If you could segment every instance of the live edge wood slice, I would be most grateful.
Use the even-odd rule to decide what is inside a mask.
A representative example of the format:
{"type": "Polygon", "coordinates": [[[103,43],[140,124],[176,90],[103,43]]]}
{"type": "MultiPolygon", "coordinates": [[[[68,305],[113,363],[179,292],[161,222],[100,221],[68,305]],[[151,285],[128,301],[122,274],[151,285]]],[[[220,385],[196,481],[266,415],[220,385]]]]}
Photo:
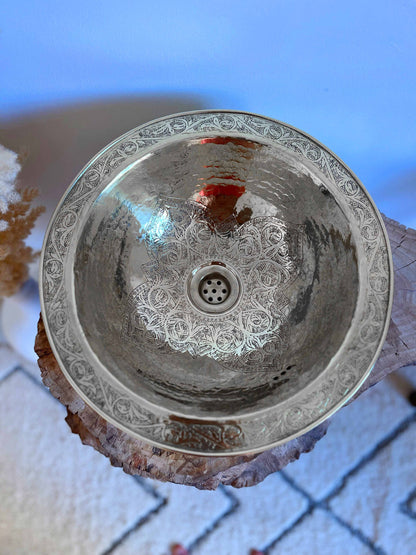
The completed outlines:
{"type": "MultiPolygon", "coordinates": [[[[201,489],[214,489],[220,484],[242,487],[255,485],[263,480],[270,474],[281,469],[304,453],[311,451],[319,440],[326,434],[331,418],[311,431],[289,442],[259,454],[223,457],[195,456],[156,448],[130,436],[106,421],[88,406],[73,389],[62,372],[51,350],[41,317],[40,317],[35,345],[43,382],[57,399],[67,407],[67,422],[73,433],[78,434],[84,444],[89,445],[110,459],[112,465],[123,468],[126,473],[182,484],[191,485],[201,489]]],[[[392,317],[386,340],[378,360],[371,374],[354,398],[395,370],[416,363],[416,231],[384,217],[392,248],[395,277],[394,297],[392,317]]]]}

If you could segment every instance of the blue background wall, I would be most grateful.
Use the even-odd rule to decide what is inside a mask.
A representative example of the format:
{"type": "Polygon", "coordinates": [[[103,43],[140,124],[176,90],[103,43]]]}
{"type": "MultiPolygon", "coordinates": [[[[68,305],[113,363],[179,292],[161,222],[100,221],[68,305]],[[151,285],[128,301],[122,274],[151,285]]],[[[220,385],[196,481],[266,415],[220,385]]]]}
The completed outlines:
{"type": "Polygon", "coordinates": [[[141,2],[137,1],[63,2],[2,0],[0,41],[0,117],[9,118],[25,112],[72,102],[126,95],[186,94],[201,98],[205,106],[253,111],[283,120],[310,133],[336,152],[364,182],[382,211],[416,228],[416,94],[416,2],[412,0],[348,1],[279,1],[141,2]]]}

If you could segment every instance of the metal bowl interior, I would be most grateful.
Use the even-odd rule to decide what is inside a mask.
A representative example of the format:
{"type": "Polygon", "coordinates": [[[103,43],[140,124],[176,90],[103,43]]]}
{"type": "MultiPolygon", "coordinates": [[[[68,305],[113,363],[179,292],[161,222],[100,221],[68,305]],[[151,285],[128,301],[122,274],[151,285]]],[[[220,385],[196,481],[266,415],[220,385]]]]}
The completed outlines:
{"type": "Polygon", "coordinates": [[[63,370],[84,399],[103,416],[135,436],[163,447],[205,454],[224,454],[262,450],[306,431],[330,415],[354,393],[370,371],[385,336],[391,303],[392,269],[388,243],[381,218],[364,188],[345,166],[318,142],[282,123],[249,114],[221,112],[202,112],[171,116],[132,131],[99,153],[75,180],[52,219],[43,250],[41,302],[48,335],[63,370]]]}
{"type": "Polygon", "coordinates": [[[359,276],[357,246],[345,206],[336,197],[330,183],[277,146],[240,137],[207,137],[195,139],[181,138],[160,146],[139,160],[104,189],[92,205],[81,231],[75,257],[75,295],[78,319],[91,349],[104,366],[132,392],[173,412],[200,417],[233,416],[270,407],[296,394],[324,371],[341,346],[349,330],[359,297],[359,276]],[[198,269],[206,268],[214,286],[200,304],[195,304],[188,287],[198,269]],[[238,297],[230,308],[223,299],[229,288],[238,297]],[[228,270],[236,279],[232,286],[224,275],[228,270]]]}

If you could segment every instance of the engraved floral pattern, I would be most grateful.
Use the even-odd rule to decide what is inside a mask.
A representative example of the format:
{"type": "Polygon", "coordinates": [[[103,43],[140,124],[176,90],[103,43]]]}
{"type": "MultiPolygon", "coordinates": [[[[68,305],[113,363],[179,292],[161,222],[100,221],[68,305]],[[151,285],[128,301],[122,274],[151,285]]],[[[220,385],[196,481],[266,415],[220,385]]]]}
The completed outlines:
{"type": "Polygon", "coordinates": [[[259,217],[238,227],[232,216],[218,227],[209,217],[206,208],[192,201],[161,199],[147,227],[145,237],[146,247],[151,261],[144,266],[144,274],[148,276],[147,281],[134,289],[129,298],[130,312],[126,315],[122,335],[142,344],[144,336],[148,345],[149,333],[159,349],[166,346],[175,351],[190,353],[193,357],[208,356],[218,361],[241,367],[248,366],[258,366],[259,361],[249,356],[252,351],[259,350],[267,343],[273,343],[262,362],[263,366],[277,367],[279,348],[282,341],[288,301],[284,294],[285,289],[296,277],[301,267],[301,231],[273,217],[259,217]],[[220,314],[211,315],[202,313],[194,309],[186,294],[186,280],[190,271],[204,264],[209,264],[213,260],[218,260],[234,269],[239,276],[243,288],[242,301],[224,316],[220,314]]]}

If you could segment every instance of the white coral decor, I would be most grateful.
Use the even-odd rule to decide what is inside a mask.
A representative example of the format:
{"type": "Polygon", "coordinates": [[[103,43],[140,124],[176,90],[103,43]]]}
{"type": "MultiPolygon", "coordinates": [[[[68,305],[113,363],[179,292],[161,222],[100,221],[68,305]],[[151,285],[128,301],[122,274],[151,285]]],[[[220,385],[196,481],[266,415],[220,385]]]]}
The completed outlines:
{"type": "Polygon", "coordinates": [[[17,202],[21,200],[20,194],[15,189],[15,180],[21,168],[17,160],[17,156],[18,155],[1,145],[0,146],[0,231],[4,231],[8,225],[6,221],[2,219],[1,215],[5,213],[8,209],[9,204],[17,202]]]}

